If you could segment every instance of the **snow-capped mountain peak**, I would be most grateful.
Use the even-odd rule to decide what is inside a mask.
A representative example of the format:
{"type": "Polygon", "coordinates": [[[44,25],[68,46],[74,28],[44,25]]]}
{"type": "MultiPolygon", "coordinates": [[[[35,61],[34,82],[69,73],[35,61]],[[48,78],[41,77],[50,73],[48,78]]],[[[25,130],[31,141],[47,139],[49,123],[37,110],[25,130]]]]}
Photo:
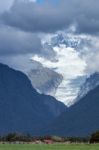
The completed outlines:
{"type": "Polygon", "coordinates": [[[95,88],[99,85],[99,72],[98,74],[97,72],[93,74],[88,77],[85,82],[81,87],[77,98],[76,100],[78,101],[79,100],[87,94],[87,93],[95,88]]]}

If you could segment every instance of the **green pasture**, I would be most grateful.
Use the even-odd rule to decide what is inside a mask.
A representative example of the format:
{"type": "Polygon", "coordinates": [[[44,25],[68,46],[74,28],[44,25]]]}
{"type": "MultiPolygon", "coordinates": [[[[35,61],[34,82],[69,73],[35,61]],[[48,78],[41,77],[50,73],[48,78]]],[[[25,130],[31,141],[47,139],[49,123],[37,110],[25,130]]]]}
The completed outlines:
{"type": "Polygon", "coordinates": [[[96,145],[91,145],[85,144],[87,145],[81,144],[76,144],[78,145],[74,144],[69,145],[65,144],[60,144],[46,145],[43,144],[39,145],[41,144],[37,145],[33,144],[34,145],[30,144],[25,144],[21,145],[23,144],[18,145],[14,144],[1,144],[0,146],[0,150],[99,150],[99,145],[98,144],[96,145]]]}

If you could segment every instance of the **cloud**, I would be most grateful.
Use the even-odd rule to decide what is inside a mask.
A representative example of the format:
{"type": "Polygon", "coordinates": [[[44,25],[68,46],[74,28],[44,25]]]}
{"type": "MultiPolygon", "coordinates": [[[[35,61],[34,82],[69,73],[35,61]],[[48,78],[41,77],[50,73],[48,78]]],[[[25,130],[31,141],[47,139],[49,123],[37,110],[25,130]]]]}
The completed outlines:
{"type": "Polygon", "coordinates": [[[73,102],[74,98],[76,97],[80,86],[85,75],[91,74],[95,72],[99,72],[99,41],[98,37],[99,29],[99,0],[92,0],[88,1],[84,0],[55,0],[54,4],[52,0],[46,0],[42,2],[33,0],[13,0],[4,0],[0,2],[0,62],[5,63],[16,69],[26,72],[39,65],[43,64],[43,66],[50,68],[55,71],[59,73],[64,77],[63,81],[57,90],[55,97],[69,105],[73,102]],[[49,43],[51,37],[56,36],[60,31],[64,35],[65,41],[70,35],[70,37],[66,42],[73,40],[79,41],[79,45],[75,48],[66,47],[61,45],[57,40],[57,47],[52,46],[50,42],[49,43]],[[35,63],[30,61],[30,57],[31,58],[36,61],[35,63]],[[41,44],[44,42],[44,45],[41,44]]]}
{"type": "Polygon", "coordinates": [[[6,10],[7,10],[11,7],[14,0],[0,0],[0,13],[5,11],[6,10]]]}
{"type": "Polygon", "coordinates": [[[90,44],[88,45],[83,45],[82,52],[84,53],[81,53],[82,57],[85,61],[86,62],[86,66],[85,70],[86,74],[91,74],[95,72],[99,72],[99,40],[98,36],[90,36],[88,37],[87,35],[87,38],[91,39],[90,40],[90,44]]]}
{"type": "Polygon", "coordinates": [[[10,67],[15,69],[18,70],[22,71],[23,72],[28,75],[28,74],[30,71],[31,70],[39,67],[40,66],[41,66],[39,63],[31,61],[30,58],[34,55],[30,54],[24,54],[22,55],[12,55],[0,56],[0,63],[6,64],[10,66],[10,67]]]}
{"type": "MultiPolygon", "coordinates": [[[[11,59],[14,63],[14,60],[16,56],[16,55],[20,55],[16,57],[18,58],[19,56],[23,58],[24,57],[27,62],[26,58],[26,56],[28,60],[29,58],[29,56],[37,54],[37,55],[48,59],[52,61],[54,61],[54,59],[56,55],[56,54],[53,49],[49,44],[49,46],[45,44],[46,45],[42,45],[42,43],[41,36],[44,36],[42,35],[36,34],[28,32],[26,32],[19,30],[16,29],[8,26],[0,25],[0,58],[3,58],[3,61],[0,61],[4,63],[4,58],[5,56],[5,60],[7,57],[7,60],[11,58],[11,59]],[[22,55],[24,56],[20,56],[21,55],[22,55]]],[[[20,61],[20,66],[23,63],[24,66],[24,63],[20,61]]],[[[10,61],[5,61],[5,62],[9,62],[10,61]]],[[[16,60],[15,64],[17,62],[16,60]]]]}
{"type": "Polygon", "coordinates": [[[56,43],[58,42],[57,47],[55,47],[53,48],[56,54],[56,62],[53,62],[46,58],[36,55],[33,56],[32,59],[38,62],[39,62],[45,67],[51,68],[53,70],[63,75],[63,82],[61,83],[54,96],[59,100],[63,101],[68,106],[72,104],[78,93],[79,89],[79,88],[83,83],[86,77],[95,72],[99,72],[99,40],[98,36],[81,34],[77,34],[73,33],[74,34],[69,33],[65,33],[65,31],[61,31],[56,34],[48,34],[48,36],[46,35],[42,41],[46,43],[47,41],[49,45],[50,45],[52,41],[50,40],[54,38],[52,37],[57,37],[58,41],[56,43]],[[62,34],[67,44],[68,41],[69,47],[65,47],[65,45],[60,45],[61,42],[60,42],[59,38],[61,34],[62,34]],[[72,48],[71,49],[70,44],[72,47],[71,42],[74,43],[77,41],[78,45],[74,48],[72,48]],[[75,84],[74,82],[75,80],[75,84]]]}
{"type": "Polygon", "coordinates": [[[52,5],[44,4],[46,5],[42,5],[35,3],[29,2],[22,1],[24,2],[15,2],[11,8],[10,11],[3,13],[2,16],[1,16],[4,23],[10,25],[8,26],[13,26],[21,29],[26,31],[35,32],[50,32],[58,29],[64,25],[60,23],[62,22],[61,21],[60,18],[63,18],[65,19],[63,15],[62,15],[56,10],[55,9],[52,5]],[[60,22],[59,20],[58,22],[58,18],[59,17],[60,22]],[[60,17],[59,16],[60,15],[61,15],[60,17]]]}
{"type": "Polygon", "coordinates": [[[71,86],[71,80],[81,77],[85,75],[85,69],[86,65],[85,61],[81,58],[79,56],[79,52],[75,51],[75,49],[68,47],[67,49],[65,45],[61,45],[58,47],[54,47],[54,50],[56,54],[57,61],[55,62],[53,62],[43,57],[43,58],[37,55],[33,56],[32,59],[34,61],[36,61],[40,63],[45,67],[49,68],[55,71],[63,76],[63,80],[59,87],[58,88],[55,95],[53,96],[57,97],[55,98],[63,102],[67,105],[69,106],[73,101],[77,95],[78,91],[78,85],[75,85],[75,89],[74,91],[74,87],[71,86]]]}
{"type": "Polygon", "coordinates": [[[38,3],[34,3],[28,0],[26,1],[22,0],[24,1],[18,2],[20,1],[14,1],[13,5],[9,11],[4,12],[1,16],[3,23],[16,28],[20,28],[19,29],[31,32],[52,32],[66,28],[68,28],[71,24],[75,23],[77,26],[77,31],[79,32],[86,33],[95,34],[99,32],[99,1],[97,0],[90,0],[90,2],[85,0],[68,0],[70,1],[64,0],[58,1],[58,3],[57,4],[53,4],[52,1],[48,0],[43,2],[42,4],[38,3]]]}
{"type": "Polygon", "coordinates": [[[16,30],[12,28],[3,26],[0,26],[0,55],[11,55],[22,54],[26,54],[33,53],[31,54],[37,53],[41,53],[42,49],[41,41],[40,39],[37,35],[29,33],[26,33],[22,31],[16,30]]]}

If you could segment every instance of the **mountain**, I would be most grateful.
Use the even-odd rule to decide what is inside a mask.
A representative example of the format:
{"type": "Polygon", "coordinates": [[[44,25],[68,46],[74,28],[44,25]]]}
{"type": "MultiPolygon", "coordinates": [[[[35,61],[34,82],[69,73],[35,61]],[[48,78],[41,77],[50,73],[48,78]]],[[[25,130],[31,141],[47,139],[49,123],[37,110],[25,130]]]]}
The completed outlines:
{"type": "MultiPolygon", "coordinates": [[[[79,69],[78,63],[75,62],[75,64],[71,65],[73,61],[74,57],[72,60],[71,54],[71,50],[64,50],[64,52],[63,53],[63,49],[59,47],[63,46],[60,44],[64,44],[67,47],[71,47],[76,50],[81,44],[83,40],[82,38],[75,35],[71,35],[66,33],[67,32],[64,32],[60,33],[56,33],[51,35],[47,35],[47,37],[42,37],[42,43],[43,51],[41,51],[45,54],[34,55],[36,54],[23,55],[19,56],[8,57],[4,60],[1,60],[0,58],[1,61],[6,63],[7,64],[12,68],[19,70],[27,75],[28,77],[31,81],[33,87],[40,93],[47,94],[45,95],[50,95],[54,97],[58,100],[65,103],[65,105],[67,105],[69,106],[75,103],[75,98],[77,97],[79,89],[83,83],[84,79],[85,79],[85,75],[83,76],[82,74],[80,77],[78,72],[76,76],[75,75],[75,74],[72,69],[74,65],[74,69],[76,65],[78,66],[77,68],[79,69]],[[58,53],[54,50],[55,46],[57,46],[58,47],[60,52],[58,53]],[[38,60],[40,60],[39,58],[42,58],[44,63],[44,64],[38,60]],[[37,60],[34,59],[32,58],[36,56],[37,60]],[[49,64],[49,63],[51,63],[50,67],[49,64]],[[45,61],[49,60],[48,61],[48,62],[45,61]],[[62,65],[63,62],[63,67],[62,65]],[[73,76],[72,74],[73,71],[73,76]]],[[[80,50],[83,48],[79,48],[80,50]]]]}
{"type": "Polygon", "coordinates": [[[49,42],[45,44],[47,45],[47,44],[51,46],[51,47],[60,46],[60,44],[62,44],[66,46],[66,47],[77,48],[81,39],[80,39],[76,37],[71,36],[67,34],[62,33],[58,33],[54,35],[53,35],[50,40],[51,41],[47,41],[49,42]]]}
{"type": "Polygon", "coordinates": [[[90,39],[87,39],[83,36],[78,36],[74,34],[70,34],[66,32],[59,32],[49,37],[48,36],[48,40],[46,37],[44,41],[43,39],[44,45],[45,43],[47,48],[47,44],[49,48],[53,47],[56,47],[61,45],[65,45],[67,47],[73,48],[77,51],[81,52],[83,54],[84,53],[83,46],[86,45],[86,46],[89,45],[91,46],[89,40],[90,39]]]}
{"type": "Polygon", "coordinates": [[[63,79],[62,75],[58,73],[51,69],[47,68],[43,66],[39,62],[31,60],[30,57],[32,56],[26,57],[22,56],[18,57],[14,57],[15,64],[11,62],[13,61],[7,62],[8,58],[6,61],[6,64],[10,64],[8,65],[12,68],[20,71],[27,75],[31,82],[33,87],[40,93],[47,95],[49,95],[53,96],[55,93],[58,87],[62,81],[63,79]],[[20,63],[21,62],[23,63],[20,63]]]}
{"type": "Polygon", "coordinates": [[[91,75],[86,79],[84,83],[81,87],[76,100],[77,101],[81,99],[83,97],[90,91],[97,87],[99,84],[99,73],[95,72],[97,73],[95,73],[91,75]]]}
{"type": "Polygon", "coordinates": [[[62,113],[55,121],[42,132],[44,136],[45,135],[50,135],[67,136],[77,136],[83,137],[88,136],[92,133],[98,130],[99,130],[99,86],[96,87],[96,88],[92,90],[78,102],[74,105],[67,109],[66,112],[62,113]]]}
{"type": "Polygon", "coordinates": [[[59,74],[52,70],[51,69],[40,66],[36,68],[31,70],[28,74],[29,79],[30,79],[33,86],[38,92],[49,95],[55,95],[53,94],[57,91],[56,90],[62,81],[63,78],[62,75],[59,74]]]}
{"type": "Polygon", "coordinates": [[[37,93],[35,89],[33,89],[33,88],[30,81],[26,75],[18,71],[16,71],[12,69],[5,65],[1,64],[0,65],[0,134],[6,134],[10,132],[18,132],[25,133],[36,134],[36,130],[37,130],[46,124],[52,121],[53,120],[62,113],[66,109],[65,105],[50,96],[46,96],[42,94],[42,95],[37,93]]]}
{"type": "Polygon", "coordinates": [[[85,79],[85,74],[84,72],[86,64],[81,58],[80,55],[82,53],[80,53],[82,45],[82,43],[86,40],[82,37],[78,37],[77,35],[72,35],[63,31],[65,32],[58,32],[47,37],[43,38],[42,43],[43,47],[47,49],[52,49],[55,53],[56,55],[52,57],[52,58],[57,61],[50,61],[50,57],[49,59],[43,59],[43,57],[39,58],[39,56],[37,57],[33,57],[33,60],[40,62],[42,65],[47,67],[48,69],[49,67],[53,70],[57,72],[63,76],[63,80],[62,81],[56,89],[53,96],[57,99],[64,103],[69,107],[76,102],[75,101],[75,100],[78,94],[79,90],[85,79]],[[75,71],[75,68],[79,68],[77,69],[75,71]],[[81,67],[78,66],[80,65],[81,67]]]}

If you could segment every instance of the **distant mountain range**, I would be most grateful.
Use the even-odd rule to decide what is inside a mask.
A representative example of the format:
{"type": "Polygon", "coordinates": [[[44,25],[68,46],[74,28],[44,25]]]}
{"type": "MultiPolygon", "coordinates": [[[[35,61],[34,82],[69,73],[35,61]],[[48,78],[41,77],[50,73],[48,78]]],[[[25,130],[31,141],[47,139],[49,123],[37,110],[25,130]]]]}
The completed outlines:
{"type": "Polygon", "coordinates": [[[38,129],[40,129],[43,125],[43,127],[47,124],[52,121],[57,117],[64,111],[66,110],[66,106],[62,103],[50,96],[46,96],[42,94],[38,94],[34,88],[33,90],[33,88],[30,81],[27,76],[20,72],[12,69],[5,65],[1,64],[0,65],[0,134],[6,134],[10,132],[14,132],[29,133],[34,135],[38,129]]]}
{"type": "Polygon", "coordinates": [[[69,136],[82,136],[80,137],[88,136],[93,132],[94,132],[99,129],[99,74],[97,73],[94,74],[89,77],[81,88],[80,92],[82,96],[78,95],[80,99],[76,101],[76,103],[69,108],[68,108],[62,103],[50,96],[46,96],[42,94],[40,94],[36,92],[27,76],[20,72],[12,69],[5,65],[1,64],[0,65],[0,134],[6,134],[10,132],[14,132],[29,133],[36,136],[47,135],[69,136]]]}
{"type": "Polygon", "coordinates": [[[79,38],[74,38],[65,34],[61,33],[57,33],[59,34],[54,35],[51,39],[50,43],[52,47],[56,46],[60,46],[60,44],[64,44],[66,47],[77,48],[79,44],[80,40],[79,38]]]}

